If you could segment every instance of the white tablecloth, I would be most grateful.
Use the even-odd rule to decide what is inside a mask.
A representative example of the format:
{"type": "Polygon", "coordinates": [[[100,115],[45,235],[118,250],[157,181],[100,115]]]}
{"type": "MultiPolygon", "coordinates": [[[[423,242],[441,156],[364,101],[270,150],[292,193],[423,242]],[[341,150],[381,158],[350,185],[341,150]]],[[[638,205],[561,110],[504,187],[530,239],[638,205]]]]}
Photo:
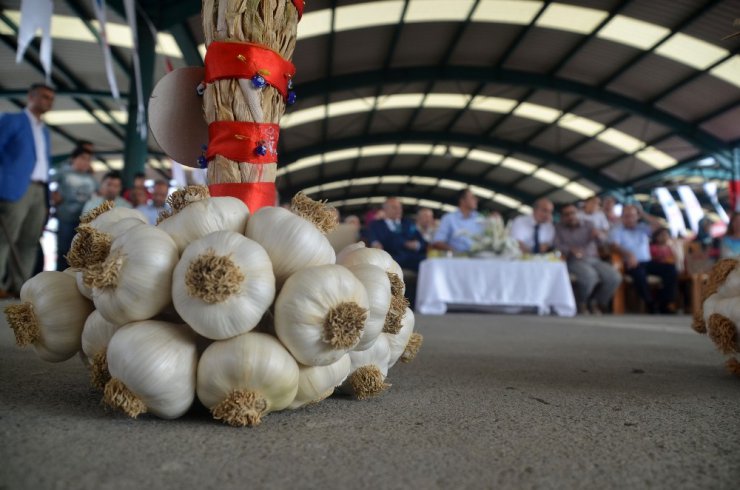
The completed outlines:
{"type": "Polygon", "coordinates": [[[504,307],[536,307],[540,315],[550,314],[551,310],[562,316],[573,316],[577,312],[566,264],[560,261],[537,260],[474,259],[464,258],[435,258],[426,260],[421,263],[418,278],[416,305],[418,311],[423,314],[445,314],[448,304],[471,306],[504,307]]]}

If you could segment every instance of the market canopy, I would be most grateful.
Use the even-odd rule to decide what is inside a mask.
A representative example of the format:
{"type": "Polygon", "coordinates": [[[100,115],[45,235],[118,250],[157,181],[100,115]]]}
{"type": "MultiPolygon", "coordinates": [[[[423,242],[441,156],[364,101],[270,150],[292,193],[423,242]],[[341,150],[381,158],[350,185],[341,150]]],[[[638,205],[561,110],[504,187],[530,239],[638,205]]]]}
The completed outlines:
{"type": "MultiPolygon", "coordinates": [[[[569,202],[607,191],[630,192],[651,186],[657,179],[702,165],[703,172],[729,176],[740,159],[740,36],[734,36],[740,1],[611,0],[563,2],[496,0],[394,0],[370,2],[311,0],[300,23],[294,58],[298,99],[282,120],[278,188],[284,198],[302,190],[317,198],[326,199],[348,210],[383,200],[386,195],[403,195],[405,203],[435,206],[453,205],[456,191],[469,185],[487,207],[502,211],[525,210],[537,197],[548,196],[556,202],[569,202]]],[[[52,23],[53,51],[52,84],[59,90],[55,107],[46,119],[53,128],[53,153],[62,159],[79,139],[92,140],[101,156],[100,168],[122,168],[125,159],[137,158],[125,151],[132,127],[127,108],[111,98],[98,39],[98,28],[90,0],[55,1],[52,23]]],[[[147,44],[157,52],[143,76],[156,82],[168,68],[202,64],[204,50],[199,1],[140,1],[139,30],[144,51],[149,21],[158,34],[147,44]]],[[[38,41],[28,51],[23,64],[14,65],[21,2],[15,1],[0,12],[0,60],[6,68],[0,75],[0,111],[13,111],[22,106],[27,86],[43,80],[38,41]]],[[[131,38],[120,1],[109,1],[108,39],[113,48],[114,71],[125,101],[136,92],[130,84],[131,38]]],[[[171,164],[151,136],[144,157],[152,168],[166,171],[171,164]]]]}

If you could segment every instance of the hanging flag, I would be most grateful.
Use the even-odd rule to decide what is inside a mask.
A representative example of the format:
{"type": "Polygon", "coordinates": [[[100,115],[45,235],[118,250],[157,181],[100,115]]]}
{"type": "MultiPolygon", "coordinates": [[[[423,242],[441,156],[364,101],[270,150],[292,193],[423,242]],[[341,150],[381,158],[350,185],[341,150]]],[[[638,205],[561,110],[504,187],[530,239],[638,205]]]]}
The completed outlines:
{"type": "Polygon", "coordinates": [[[683,216],[674,198],[666,187],[659,187],[654,190],[662,207],[668,222],[670,231],[672,237],[685,236],[686,234],[686,228],[683,216]]]}
{"type": "Polygon", "coordinates": [[[22,0],[21,7],[21,17],[18,37],[16,63],[20,63],[23,59],[26,49],[36,35],[37,30],[41,30],[41,38],[40,60],[45,72],[46,78],[46,83],[50,84],[52,60],[52,51],[51,22],[53,10],[53,4],[52,0],[22,0]]]}
{"type": "Polygon", "coordinates": [[[174,160],[170,159],[171,165],[171,172],[172,178],[176,183],[176,187],[181,188],[188,186],[188,181],[186,173],[184,167],[179,163],[174,160]]]}
{"type": "Polygon", "coordinates": [[[99,25],[99,33],[101,44],[103,51],[104,61],[107,79],[114,99],[120,103],[120,94],[113,68],[111,50],[107,35],[106,5],[105,0],[92,0],[93,5],[99,25]]]}
{"type": "Polygon", "coordinates": [[[132,56],[137,98],[137,112],[136,121],[137,129],[142,140],[146,140],[147,134],[146,117],[143,96],[142,79],[139,53],[139,44],[138,39],[135,0],[124,0],[124,5],[127,19],[132,36],[132,46],[133,44],[132,56]]]}

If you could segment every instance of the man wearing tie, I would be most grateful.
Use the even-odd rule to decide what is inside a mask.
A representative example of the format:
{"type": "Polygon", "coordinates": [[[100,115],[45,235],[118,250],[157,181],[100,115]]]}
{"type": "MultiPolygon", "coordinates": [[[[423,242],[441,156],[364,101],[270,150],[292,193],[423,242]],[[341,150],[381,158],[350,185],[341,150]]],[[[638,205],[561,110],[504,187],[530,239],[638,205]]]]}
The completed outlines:
{"type": "Polygon", "coordinates": [[[55,92],[52,88],[42,84],[33,84],[29,90],[27,106],[22,112],[0,114],[0,281],[8,281],[0,286],[0,297],[18,294],[22,285],[33,273],[37,249],[47,215],[48,191],[47,185],[50,160],[50,138],[48,129],[41,119],[42,115],[52,108],[55,92]]]}
{"type": "Polygon", "coordinates": [[[555,235],[555,229],[552,223],[553,207],[553,203],[544,197],[535,202],[532,216],[525,215],[519,216],[512,221],[511,228],[511,236],[517,240],[520,246],[522,253],[529,254],[537,254],[549,252],[552,248],[555,235]]]}
{"type": "Polygon", "coordinates": [[[419,269],[419,264],[426,256],[427,243],[412,220],[402,218],[402,204],[398,198],[392,197],[387,199],[383,206],[386,218],[374,221],[369,225],[368,240],[372,247],[380,248],[388,252],[401,267],[415,272],[419,269]]]}

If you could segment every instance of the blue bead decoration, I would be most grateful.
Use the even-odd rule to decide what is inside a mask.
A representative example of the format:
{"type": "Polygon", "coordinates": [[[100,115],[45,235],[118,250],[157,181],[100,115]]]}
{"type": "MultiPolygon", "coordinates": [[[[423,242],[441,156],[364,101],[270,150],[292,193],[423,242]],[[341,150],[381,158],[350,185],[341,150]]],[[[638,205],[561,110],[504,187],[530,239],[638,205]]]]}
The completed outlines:
{"type": "Polygon", "coordinates": [[[265,156],[267,152],[267,148],[266,146],[261,144],[262,145],[258,145],[255,150],[256,153],[261,156],[265,156]]]}
{"type": "Polygon", "coordinates": [[[199,156],[198,158],[198,162],[201,169],[206,169],[208,164],[205,156],[199,156]]]}
{"type": "Polygon", "coordinates": [[[257,74],[253,76],[251,80],[254,88],[259,89],[261,89],[265,87],[266,83],[265,79],[261,75],[257,74]]]}
{"type": "Polygon", "coordinates": [[[201,146],[201,150],[204,152],[206,152],[208,147],[207,144],[202,144],[201,146]]]}
{"type": "Polygon", "coordinates": [[[287,102],[288,105],[292,105],[296,103],[297,97],[295,92],[293,91],[291,91],[288,93],[287,102]]]}

